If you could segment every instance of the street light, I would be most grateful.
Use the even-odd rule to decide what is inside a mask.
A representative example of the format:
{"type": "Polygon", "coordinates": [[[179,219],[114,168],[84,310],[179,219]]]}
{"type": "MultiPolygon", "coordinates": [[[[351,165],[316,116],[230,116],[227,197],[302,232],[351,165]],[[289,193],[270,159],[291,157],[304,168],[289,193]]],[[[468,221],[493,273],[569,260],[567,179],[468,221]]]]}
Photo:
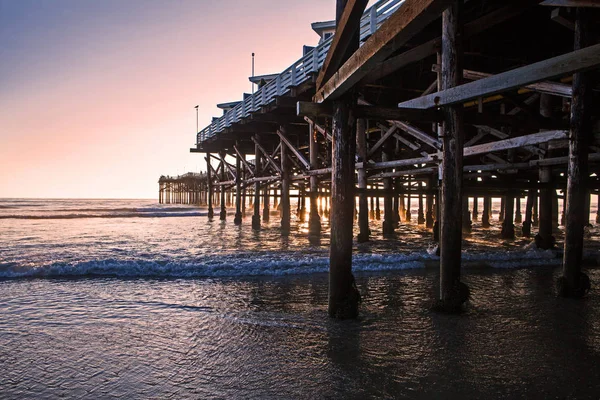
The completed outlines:
{"type": "Polygon", "coordinates": [[[197,126],[196,133],[200,132],[199,131],[198,120],[198,113],[199,105],[197,105],[194,107],[196,110],[196,128],[197,126]]]}

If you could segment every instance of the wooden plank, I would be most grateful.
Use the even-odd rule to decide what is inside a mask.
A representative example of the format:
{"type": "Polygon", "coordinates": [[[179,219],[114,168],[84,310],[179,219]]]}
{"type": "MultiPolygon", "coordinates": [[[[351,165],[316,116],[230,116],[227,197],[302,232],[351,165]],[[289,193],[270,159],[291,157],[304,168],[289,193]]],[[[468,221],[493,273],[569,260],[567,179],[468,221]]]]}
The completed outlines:
{"type": "MultiPolygon", "coordinates": [[[[419,110],[412,108],[406,108],[406,109],[390,107],[382,107],[367,105],[363,101],[362,104],[357,105],[354,110],[357,118],[385,120],[389,121],[392,120],[413,121],[426,122],[439,122],[442,118],[441,114],[436,110],[419,110]]],[[[307,116],[314,120],[315,117],[326,116],[332,116],[333,110],[330,103],[319,103],[299,101],[298,100],[296,110],[298,116],[307,116]]]]}
{"type": "Polygon", "coordinates": [[[437,139],[431,136],[425,132],[413,126],[401,121],[392,121],[393,125],[397,127],[415,138],[437,150],[441,149],[441,142],[437,139]]]}
{"type": "Polygon", "coordinates": [[[249,173],[253,176],[255,175],[255,174],[249,163],[245,160],[245,158],[242,154],[237,147],[237,145],[234,145],[233,148],[236,153],[240,158],[240,159],[249,173]]]}
{"type": "Polygon", "coordinates": [[[275,162],[271,156],[253,136],[252,139],[253,143],[254,142],[256,146],[265,157],[270,165],[280,174],[282,173],[280,166],[275,162]]]}
{"type": "Polygon", "coordinates": [[[326,139],[330,142],[332,141],[332,137],[330,133],[328,132],[321,126],[308,117],[304,117],[305,121],[306,121],[310,124],[313,124],[315,129],[321,134],[326,137],[326,139]]]}
{"type": "MultiPolygon", "coordinates": [[[[399,121],[397,119],[391,120],[388,119],[387,122],[400,129],[437,150],[441,149],[441,143],[436,139],[430,136],[417,128],[410,125],[405,122],[399,121]]],[[[358,104],[367,107],[372,107],[372,105],[363,99],[359,99],[358,104]]],[[[394,116],[394,114],[390,112],[389,116],[394,116]]]]}
{"type": "MultiPolygon", "coordinates": [[[[407,65],[421,60],[436,53],[439,49],[441,45],[441,37],[439,37],[410,49],[396,56],[390,58],[379,64],[363,79],[361,83],[371,83],[391,74],[407,65]]],[[[465,24],[463,37],[467,39],[520,14],[526,9],[531,7],[537,3],[532,0],[527,0],[508,5],[492,12],[474,21],[465,24]]]]}
{"type": "Polygon", "coordinates": [[[600,44],[598,44],[512,70],[479,80],[448,89],[429,95],[399,103],[399,108],[408,108],[425,109],[461,103],[470,100],[519,88],[530,84],[588,70],[600,66],[600,44]]]}
{"type": "Polygon", "coordinates": [[[310,164],[305,158],[291,143],[285,134],[285,129],[281,126],[276,132],[278,136],[279,136],[281,140],[294,154],[300,162],[304,167],[304,170],[309,170],[310,168],[310,164]]]}
{"type": "Polygon", "coordinates": [[[404,45],[416,34],[440,15],[447,6],[453,2],[452,0],[406,0],[381,26],[339,69],[322,87],[315,95],[313,100],[319,104],[327,99],[338,98],[366,76],[369,72],[393,53],[404,45]]]}
{"type": "Polygon", "coordinates": [[[562,7],[583,7],[600,8],[600,3],[596,0],[545,0],[539,4],[543,6],[562,7]]]}
{"type": "Polygon", "coordinates": [[[337,22],[336,31],[324,62],[316,81],[316,86],[317,90],[329,79],[347,58],[349,48],[360,28],[360,20],[369,0],[348,0],[345,5],[344,10],[339,21],[337,22]]]}
{"type": "MultiPolygon", "coordinates": [[[[572,96],[572,87],[568,85],[561,83],[546,81],[523,86],[526,88],[536,92],[544,93],[569,98],[572,96]]],[[[463,76],[465,79],[474,81],[494,76],[494,74],[465,69],[463,72],[463,76]]],[[[435,64],[431,67],[433,72],[437,72],[440,67],[435,64]]]]}
{"type": "Polygon", "coordinates": [[[367,154],[367,158],[370,158],[392,135],[397,129],[396,126],[391,126],[373,146],[369,150],[367,154]]]}
{"type": "Polygon", "coordinates": [[[563,139],[567,138],[567,131],[563,130],[558,130],[554,131],[546,131],[523,136],[510,138],[494,142],[468,147],[464,149],[464,157],[472,155],[487,153],[532,145],[546,142],[550,140],[563,139]]]}
{"type": "MultiPolygon", "coordinates": [[[[488,126],[480,125],[474,125],[479,129],[501,139],[505,139],[509,138],[509,135],[497,129],[488,126]]],[[[531,153],[534,154],[543,156],[545,153],[545,151],[539,148],[531,146],[525,146],[524,148],[531,153]]]]}

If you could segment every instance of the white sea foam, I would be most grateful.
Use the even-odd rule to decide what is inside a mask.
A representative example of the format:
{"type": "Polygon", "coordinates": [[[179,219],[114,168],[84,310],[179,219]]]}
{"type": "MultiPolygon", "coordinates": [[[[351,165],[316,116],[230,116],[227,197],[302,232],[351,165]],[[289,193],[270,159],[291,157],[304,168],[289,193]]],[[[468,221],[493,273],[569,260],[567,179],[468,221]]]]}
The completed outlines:
{"type": "MultiPolygon", "coordinates": [[[[328,273],[329,259],[326,255],[304,255],[300,253],[265,253],[247,253],[232,255],[216,255],[194,260],[155,261],[149,260],[122,260],[116,259],[96,260],[72,263],[54,263],[38,266],[0,265],[0,278],[20,278],[35,277],[42,278],[65,277],[147,277],[170,278],[275,276],[328,273]]],[[[558,265],[560,260],[553,251],[544,251],[532,249],[521,251],[512,251],[488,253],[463,253],[463,259],[468,268],[469,264],[482,264],[497,268],[509,268],[558,265]]],[[[357,272],[377,272],[424,268],[428,262],[433,263],[440,258],[426,251],[402,254],[356,254],[353,258],[353,270],[357,272]]]]}

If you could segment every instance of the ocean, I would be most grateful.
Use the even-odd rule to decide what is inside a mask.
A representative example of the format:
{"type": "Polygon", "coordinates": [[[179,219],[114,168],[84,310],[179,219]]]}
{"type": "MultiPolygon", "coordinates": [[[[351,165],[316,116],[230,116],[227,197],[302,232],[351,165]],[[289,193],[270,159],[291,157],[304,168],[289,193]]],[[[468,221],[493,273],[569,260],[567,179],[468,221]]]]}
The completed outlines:
{"type": "MultiPolygon", "coordinates": [[[[207,220],[205,208],[159,204],[148,200],[0,199],[0,398],[237,398],[241,399],[386,398],[600,398],[600,312],[599,225],[586,228],[585,265],[593,286],[588,298],[580,301],[557,298],[553,283],[560,272],[562,232],[557,230],[558,250],[536,250],[530,239],[500,240],[496,202],[492,228],[483,230],[475,220],[473,233],[465,237],[463,279],[471,288],[471,299],[464,314],[456,316],[441,315],[428,310],[440,280],[431,233],[416,224],[402,224],[393,236],[381,236],[381,221],[371,221],[372,243],[355,244],[353,263],[357,284],[363,298],[359,321],[334,321],[327,318],[328,221],[323,219],[324,233],[319,241],[308,240],[308,226],[293,219],[291,234],[282,237],[276,211],[260,232],[251,230],[249,213],[241,226],[234,226],[231,208],[227,221],[207,220]]],[[[416,219],[416,202],[413,206],[413,223],[416,219]]]]}

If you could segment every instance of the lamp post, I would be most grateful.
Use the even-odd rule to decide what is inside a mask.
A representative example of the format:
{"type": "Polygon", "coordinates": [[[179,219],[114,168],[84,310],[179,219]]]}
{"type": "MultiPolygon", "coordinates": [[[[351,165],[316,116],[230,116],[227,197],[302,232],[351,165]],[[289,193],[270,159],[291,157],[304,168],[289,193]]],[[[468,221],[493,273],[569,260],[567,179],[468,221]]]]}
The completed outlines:
{"type": "Polygon", "coordinates": [[[194,107],[196,110],[196,133],[200,132],[199,131],[199,128],[198,123],[199,125],[198,118],[198,113],[199,105],[197,105],[194,107]]]}
{"type": "MultiPolygon", "coordinates": [[[[252,76],[254,79],[254,60],[255,54],[256,53],[252,52],[252,76]]],[[[252,95],[254,95],[254,82],[252,82],[252,95]]]]}

